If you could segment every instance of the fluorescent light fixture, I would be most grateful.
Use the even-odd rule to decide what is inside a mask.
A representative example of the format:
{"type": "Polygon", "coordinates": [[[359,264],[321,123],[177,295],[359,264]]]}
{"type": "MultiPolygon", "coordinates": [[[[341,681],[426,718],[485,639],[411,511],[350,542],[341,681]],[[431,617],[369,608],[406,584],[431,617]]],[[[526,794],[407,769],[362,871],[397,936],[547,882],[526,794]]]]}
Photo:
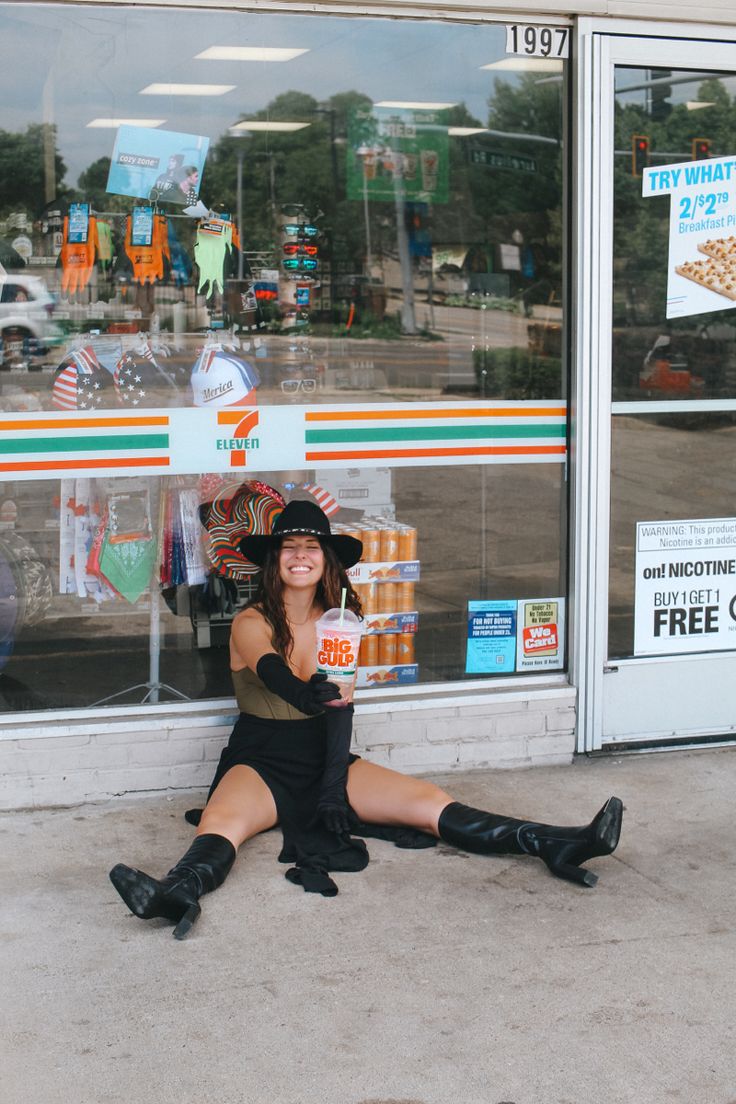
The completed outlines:
{"type": "Polygon", "coordinates": [[[448,135],[462,137],[469,136],[481,133],[486,133],[488,128],[480,127],[449,126],[448,129],[448,135]]]}
{"type": "Polygon", "coordinates": [[[289,61],[309,51],[307,48],[252,47],[242,46],[211,46],[195,56],[195,59],[206,60],[237,61],[282,62],[289,61]]]}
{"type": "Polygon", "coordinates": [[[537,57],[511,56],[479,67],[483,70],[504,71],[528,71],[553,72],[563,72],[563,60],[537,57]]]}
{"type": "Polygon", "coordinates": [[[160,95],[171,96],[180,95],[203,96],[218,96],[223,95],[235,89],[235,85],[180,83],[151,83],[138,93],[144,95],[160,95]]]}
{"type": "Polygon", "coordinates": [[[688,111],[693,111],[713,106],[715,106],[715,102],[703,101],[687,101],[685,105],[688,111]]]}
{"type": "Polygon", "coordinates": [[[260,120],[243,120],[229,128],[232,131],[267,132],[293,132],[306,128],[312,124],[305,122],[278,121],[260,120]]]}
{"type": "Polygon", "coordinates": [[[86,124],[86,128],[104,128],[113,129],[123,126],[129,126],[145,128],[157,128],[165,123],[166,119],[114,118],[95,118],[86,124]]]}
{"type": "Polygon", "coordinates": [[[373,103],[373,107],[404,109],[431,110],[441,110],[450,108],[456,106],[456,102],[405,101],[384,100],[373,103]]]}

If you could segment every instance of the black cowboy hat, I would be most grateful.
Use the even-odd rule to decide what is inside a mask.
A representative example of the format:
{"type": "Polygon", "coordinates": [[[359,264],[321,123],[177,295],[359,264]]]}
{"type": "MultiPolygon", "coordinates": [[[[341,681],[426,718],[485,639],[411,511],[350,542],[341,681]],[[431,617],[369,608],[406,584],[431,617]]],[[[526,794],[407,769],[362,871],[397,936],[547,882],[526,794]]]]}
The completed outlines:
{"type": "Polygon", "coordinates": [[[329,520],[325,514],[314,502],[295,500],[289,503],[274,521],[271,535],[247,535],[240,541],[239,548],[248,559],[259,566],[263,566],[268,550],[273,547],[277,547],[283,538],[290,535],[311,535],[317,537],[321,543],[331,547],[344,567],[349,568],[359,561],[363,548],[362,542],[350,536],[339,534],[332,534],[329,520]]]}

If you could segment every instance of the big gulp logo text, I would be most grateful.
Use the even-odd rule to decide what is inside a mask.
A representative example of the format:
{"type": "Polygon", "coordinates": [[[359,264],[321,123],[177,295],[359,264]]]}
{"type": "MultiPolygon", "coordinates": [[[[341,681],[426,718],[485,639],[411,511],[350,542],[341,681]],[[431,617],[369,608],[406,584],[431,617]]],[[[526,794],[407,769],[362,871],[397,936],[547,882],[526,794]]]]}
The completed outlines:
{"type": "Polygon", "coordinates": [[[320,639],[317,660],[318,666],[334,669],[343,669],[348,670],[354,668],[356,659],[352,642],[345,638],[334,638],[325,636],[320,639]]]}
{"type": "Polygon", "coordinates": [[[217,426],[234,426],[230,436],[216,439],[216,447],[218,451],[226,451],[230,453],[230,466],[240,468],[245,467],[247,462],[247,453],[258,449],[260,445],[260,438],[250,436],[251,432],[259,422],[259,414],[258,410],[229,409],[217,411],[217,426]]]}

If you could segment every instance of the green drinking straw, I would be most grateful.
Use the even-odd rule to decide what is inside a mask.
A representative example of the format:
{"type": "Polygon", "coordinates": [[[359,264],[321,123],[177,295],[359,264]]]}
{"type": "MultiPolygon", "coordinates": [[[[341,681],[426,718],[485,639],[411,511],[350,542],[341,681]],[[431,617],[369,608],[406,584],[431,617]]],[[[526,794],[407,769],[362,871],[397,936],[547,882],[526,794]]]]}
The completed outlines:
{"type": "Polygon", "coordinates": [[[341,593],[341,600],[340,613],[339,626],[342,627],[343,626],[346,601],[346,595],[347,593],[346,588],[342,588],[341,593]]]}

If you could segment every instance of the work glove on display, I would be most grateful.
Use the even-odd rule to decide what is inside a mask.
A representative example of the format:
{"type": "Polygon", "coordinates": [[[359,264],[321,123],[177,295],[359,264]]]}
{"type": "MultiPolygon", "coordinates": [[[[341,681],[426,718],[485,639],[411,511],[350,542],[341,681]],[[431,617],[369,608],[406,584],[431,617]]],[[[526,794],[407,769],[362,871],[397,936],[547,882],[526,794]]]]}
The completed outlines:
{"type": "Polygon", "coordinates": [[[219,219],[211,219],[201,224],[197,231],[194,252],[195,259],[199,269],[199,281],[197,290],[201,292],[206,287],[210,287],[205,296],[213,294],[217,288],[222,292],[224,287],[224,271],[226,258],[233,248],[233,224],[219,219]]]}
{"type": "Polygon", "coordinates": [[[276,653],[266,653],[257,662],[256,673],[266,687],[302,713],[309,715],[316,715],[322,712],[326,703],[340,699],[340,691],[334,684],[327,681],[327,676],[323,674],[315,674],[306,682],[293,674],[283,659],[276,653]]]}
{"type": "Polygon", "coordinates": [[[350,813],[346,790],[354,708],[351,704],[343,707],[328,707],[325,711],[325,719],[327,731],[325,763],[315,819],[330,831],[338,835],[348,834],[350,830],[350,813]]]}
{"type": "Polygon", "coordinates": [[[163,280],[165,273],[165,265],[170,266],[171,259],[166,218],[157,214],[154,218],[151,246],[132,246],[131,241],[132,219],[127,217],[124,249],[132,269],[132,279],[139,284],[152,283],[163,280]]]}
{"type": "Polygon", "coordinates": [[[62,292],[71,295],[84,288],[88,283],[93,270],[95,259],[95,245],[97,241],[97,229],[95,217],[90,217],[88,224],[87,241],[83,243],[72,243],[68,241],[68,232],[69,218],[65,215],[63,223],[63,241],[60,257],[60,261],[63,271],[60,287],[62,292]]]}

